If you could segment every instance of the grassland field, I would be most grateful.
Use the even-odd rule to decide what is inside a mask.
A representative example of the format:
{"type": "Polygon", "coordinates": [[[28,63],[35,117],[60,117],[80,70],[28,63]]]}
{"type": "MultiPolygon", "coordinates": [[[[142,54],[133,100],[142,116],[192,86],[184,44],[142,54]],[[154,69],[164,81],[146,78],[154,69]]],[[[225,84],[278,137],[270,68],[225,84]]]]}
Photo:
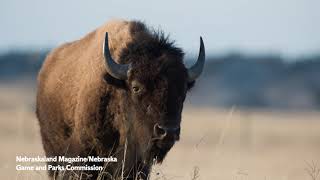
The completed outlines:
{"type": "MultiPolygon", "coordinates": [[[[196,107],[187,99],[183,115],[181,139],[169,153],[162,165],[157,165],[153,168],[151,180],[186,180],[190,179],[213,180],[320,180],[320,112],[264,110],[245,110],[234,107],[227,109],[221,109],[209,107],[196,107]]],[[[15,155],[24,155],[31,156],[44,155],[37,121],[34,110],[35,96],[35,87],[26,83],[21,84],[0,84],[0,179],[47,179],[45,171],[15,171],[16,164],[15,155]]]]}

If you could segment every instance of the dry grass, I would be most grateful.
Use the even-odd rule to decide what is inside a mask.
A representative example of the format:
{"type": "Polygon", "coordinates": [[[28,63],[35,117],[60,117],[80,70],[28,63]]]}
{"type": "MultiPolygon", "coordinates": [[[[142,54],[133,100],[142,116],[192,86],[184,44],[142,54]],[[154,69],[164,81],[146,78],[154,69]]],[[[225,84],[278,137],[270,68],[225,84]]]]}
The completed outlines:
{"type": "MultiPolygon", "coordinates": [[[[185,109],[183,116],[181,139],[170,152],[161,166],[157,165],[152,169],[151,180],[183,180],[187,179],[196,180],[276,180],[320,180],[319,170],[320,166],[320,113],[314,112],[274,112],[252,111],[242,111],[236,108],[229,110],[222,110],[207,108],[194,108],[189,105],[185,109]]],[[[36,172],[20,171],[15,171],[15,155],[21,155],[34,156],[43,154],[42,146],[40,141],[39,130],[33,109],[30,105],[34,99],[34,91],[27,89],[11,89],[0,85],[0,179],[46,179],[46,172],[40,171],[36,172]]]]}
{"type": "Polygon", "coordinates": [[[307,162],[307,166],[306,170],[311,179],[312,180],[316,180],[320,179],[320,168],[318,167],[314,161],[313,161],[310,163],[307,162]]]}

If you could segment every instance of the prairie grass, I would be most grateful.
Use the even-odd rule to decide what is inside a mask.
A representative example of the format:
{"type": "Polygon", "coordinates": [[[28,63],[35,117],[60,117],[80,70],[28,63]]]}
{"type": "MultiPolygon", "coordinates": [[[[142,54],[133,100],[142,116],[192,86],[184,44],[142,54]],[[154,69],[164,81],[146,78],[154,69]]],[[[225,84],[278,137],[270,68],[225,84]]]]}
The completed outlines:
{"type": "MultiPolygon", "coordinates": [[[[181,133],[181,140],[175,145],[161,165],[155,165],[152,170],[150,180],[183,180],[187,179],[194,180],[263,180],[320,180],[320,112],[308,112],[248,110],[242,110],[235,107],[228,109],[216,109],[209,107],[195,107],[187,103],[183,113],[183,117],[181,133]]],[[[33,107],[35,95],[34,89],[17,87],[13,88],[0,86],[0,179],[47,179],[46,171],[16,171],[15,155],[22,155],[31,156],[44,155],[43,151],[38,126],[33,107]]],[[[100,180],[109,174],[101,173],[100,180]]]]}

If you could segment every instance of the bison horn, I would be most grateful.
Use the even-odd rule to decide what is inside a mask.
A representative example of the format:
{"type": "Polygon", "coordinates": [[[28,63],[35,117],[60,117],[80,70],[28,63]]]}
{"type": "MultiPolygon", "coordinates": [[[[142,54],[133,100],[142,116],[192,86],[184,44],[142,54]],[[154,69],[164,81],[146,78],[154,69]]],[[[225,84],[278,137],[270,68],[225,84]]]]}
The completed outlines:
{"type": "Polygon", "coordinates": [[[106,32],[105,36],[105,40],[103,44],[103,54],[104,54],[107,71],[111,76],[117,79],[124,80],[128,79],[127,78],[127,73],[130,65],[128,64],[119,64],[114,61],[111,56],[108,41],[108,33],[106,32]]]}
{"type": "Polygon", "coordinates": [[[200,38],[200,46],[199,55],[197,61],[193,66],[188,69],[188,81],[191,82],[198,78],[202,72],[204,67],[205,59],[205,49],[204,44],[201,36],[200,38]]]}

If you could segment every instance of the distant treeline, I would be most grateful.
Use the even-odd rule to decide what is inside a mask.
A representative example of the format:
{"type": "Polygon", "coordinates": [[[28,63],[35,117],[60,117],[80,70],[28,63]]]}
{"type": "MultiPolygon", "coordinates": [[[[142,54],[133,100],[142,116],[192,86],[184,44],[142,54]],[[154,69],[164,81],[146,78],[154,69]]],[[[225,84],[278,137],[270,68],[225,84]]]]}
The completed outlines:
{"type": "Polygon", "coordinates": [[[298,59],[285,59],[279,56],[271,55],[258,55],[252,56],[240,54],[226,54],[228,55],[218,57],[210,56],[205,67],[204,76],[200,81],[202,88],[196,88],[191,103],[215,105],[225,107],[236,106],[251,108],[254,107],[292,109],[320,109],[320,55],[309,56],[298,59]]]}
{"type": "MultiPolygon", "coordinates": [[[[233,53],[220,56],[208,56],[203,76],[199,79],[198,84],[194,89],[188,102],[198,105],[212,105],[225,107],[229,107],[234,105],[244,107],[289,108],[319,109],[320,105],[320,55],[304,57],[297,59],[285,59],[280,56],[268,55],[248,55],[237,53],[233,53]]],[[[0,80],[10,81],[25,78],[35,79],[37,74],[48,51],[41,52],[13,51],[0,55],[0,80]]]]}
{"type": "Polygon", "coordinates": [[[49,51],[39,52],[17,51],[10,51],[12,52],[5,53],[1,55],[0,56],[0,80],[11,80],[23,78],[35,78],[48,52],[49,51]]]}

